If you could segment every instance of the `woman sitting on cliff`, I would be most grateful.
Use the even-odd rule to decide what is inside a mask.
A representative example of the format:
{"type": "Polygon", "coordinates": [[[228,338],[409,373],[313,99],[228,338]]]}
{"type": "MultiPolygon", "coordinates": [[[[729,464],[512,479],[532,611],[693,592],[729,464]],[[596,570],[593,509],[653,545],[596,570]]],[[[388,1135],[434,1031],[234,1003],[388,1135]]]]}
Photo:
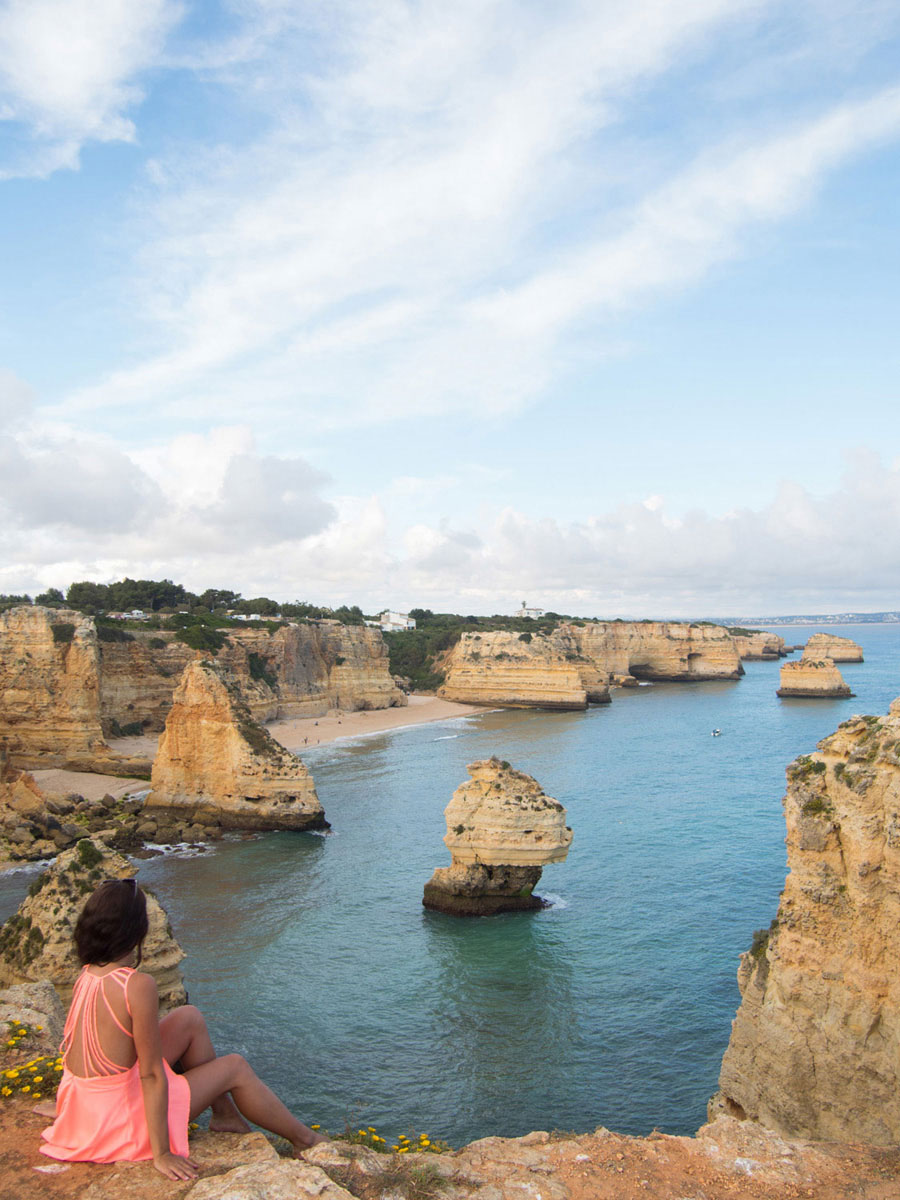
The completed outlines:
{"type": "Polygon", "coordinates": [[[291,1141],[296,1154],[324,1139],[294,1117],[238,1054],[216,1057],[203,1017],[194,1006],[180,1007],[159,1021],[157,985],[151,976],[135,970],[148,929],[146,898],[134,879],[104,881],[88,899],[75,927],[75,944],[83,969],[75,985],[63,1039],[64,1069],[57,1096],[55,1123],[43,1132],[42,1152],[57,1160],[105,1162],[152,1159],[154,1167],[172,1181],[196,1178],[198,1166],[188,1155],[188,1121],[212,1106],[211,1130],[247,1133],[249,1120],[291,1141]],[[180,1060],[185,1073],[177,1075],[169,1065],[180,1060]]]}

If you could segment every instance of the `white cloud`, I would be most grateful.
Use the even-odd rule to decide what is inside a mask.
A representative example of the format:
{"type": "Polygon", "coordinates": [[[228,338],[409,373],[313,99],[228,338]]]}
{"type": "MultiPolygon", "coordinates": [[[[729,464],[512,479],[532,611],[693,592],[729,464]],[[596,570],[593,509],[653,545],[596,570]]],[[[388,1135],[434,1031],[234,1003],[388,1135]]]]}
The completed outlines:
{"type": "Polygon", "coordinates": [[[0,120],[11,124],[13,133],[20,136],[19,151],[0,163],[0,179],[18,176],[45,176],[60,168],[77,168],[81,147],[88,142],[133,141],[136,129],[126,113],[143,97],[136,77],[156,59],[166,35],[178,19],[183,6],[173,0],[8,0],[0,8],[0,120]]]}

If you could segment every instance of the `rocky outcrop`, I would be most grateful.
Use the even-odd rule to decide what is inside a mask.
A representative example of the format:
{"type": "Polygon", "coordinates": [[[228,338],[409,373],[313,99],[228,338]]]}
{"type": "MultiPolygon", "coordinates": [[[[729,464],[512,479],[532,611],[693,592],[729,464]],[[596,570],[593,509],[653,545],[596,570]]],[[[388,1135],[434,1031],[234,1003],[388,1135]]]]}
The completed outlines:
{"type": "Polygon", "coordinates": [[[574,641],[556,631],[551,635],[498,631],[483,634],[465,633],[449,652],[444,663],[445,682],[438,692],[439,696],[448,700],[474,704],[566,710],[579,710],[587,707],[588,694],[579,668],[589,666],[581,657],[574,641]]]}
{"type": "Polygon", "coordinates": [[[819,753],[797,759],[789,768],[785,805],[789,875],[771,931],[755,935],[753,948],[742,956],[738,977],[742,999],[723,1061],[717,1107],[755,1119],[785,1135],[897,1145],[900,1137],[900,747],[900,701],[895,701],[888,717],[854,717],[819,744],[819,753]]]}
{"type": "Polygon", "coordinates": [[[614,679],[692,681],[739,678],[743,670],[734,640],[722,626],[685,624],[681,622],[562,622],[551,634],[498,632],[464,634],[440,664],[446,679],[438,694],[451,701],[499,706],[574,709],[609,700],[609,686],[614,679]]]}
{"type": "Polygon", "coordinates": [[[786,663],[780,668],[780,686],[775,693],[781,697],[818,698],[838,698],[851,697],[853,694],[831,659],[820,660],[803,657],[799,660],[786,663]]]}
{"type": "Polygon", "coordinates": [[[445,810],[447,832],[443,840],[451,852],[451,867],[437,869],[425,887],[424,907],[456,915],[487,915],[498,912],[540,908],[543,902],[532,894],[545,864],[565,860],[572,840],[572,830],[565,825],[566,811],[555,799],[547,796],[533,778],[512,768],[508,763],[494,758],[470,764],[467,769],[471,778],[457,789],[445,810]]]}
{"type": "Polygon", "coordinates": [[[691,682],[722,679],[736,680],[744,673],[734,640],[723,626],[674,622],[637,622],[613,621],[574,623],[559,628],[570,629],[580,654],[597,669],[607,674],[629,675],[640,680],[691,682]]]}
{"type": "Polygon", "coordinates": [[[816,659],[828,658],[835,662],[864,662],[862,647],[851,639],[837,636],[829,633],[817,633],[810,637],[803,651],[803,658],[816,659]]]}
{"type": "Polygon", "coordinates": [[[196,661],[187,668],[178,687],[154,761],[150,793],[145,806],[146,813],[161,812],[227,828],[266,830],[297,830],[321,828],[327,825],[311,776],[300,759],[282,747],[252,717],[236,683],[222,667],[207,661],[196,661]]]}
{"type": "Polygon", "coordinates": [[[387,649],[380,630],[364,626],[345,625],[332,619],[301,624],[288,625],[271,632],[265,629],[250,629],[230,632],[228,645],[220,652],[219,659],[234,674],[253,713],[257,720],[323,715],[330,709],[360,711],[407,705],[407,698],[391,677],[387,649]]]}
{"type": "MultiPolygon", "coordinates": [[[[163,729],[175,689],[186,666],[201,655],[176,640],[172,631],[126,630],[107,624],[98,628],[92,618],[70,610],[23,606],[0,614],[0,741],[6,741],[16,766],[89,770],[120,774],[149,774],[149,759],[122,760],[103,740],[125,731],[152,733],[163,729]]],[[[323,715],[335,707],[350,711],[406,705],[406,696],[391,678],[386,648],[380,630],[325,620],[270,629],[231,629],[219,658],[232,672],[257,719],[323,715]]]]}
{"type": "MultiPolygon", "coordinates": [[[[49,979],[67,1006],[80,966],[74,953],[73,934],[76,920],[86,897],[103,879],[132,877],[135,873],[129,861],[96,839],[84,838],[76,847],[61,854],[53,864],[33,882],[17,913],[0,928],[0,987],[49,979]]],[[[186,996],[179,966],[185,955],[172,935],[165,912],[153,895],[147,893],[147,905],[150,928],[144,946],[141,968],[155,977],[159,988],[161,1007],[166,1010],[185,1002],[186,996]]]]}
{"type": "Polygon", "coordinates": [[[783,638],[775,634],[764,631],[747,631],[740,633],[731,630],[731,634],[741,661],[773,661],[786,656],[789,651],[783,638]]]}
{"type": "Polygon", "coordinates": [[[19,606],[0,614],[0,740],[6,743],[11,763],[19,767],[62,767],[85,770],[98,770],[109,763],[110,751],[103,738],[100,719],[98,669],[98,644],[93,621],[73,611],[19,606]]]}

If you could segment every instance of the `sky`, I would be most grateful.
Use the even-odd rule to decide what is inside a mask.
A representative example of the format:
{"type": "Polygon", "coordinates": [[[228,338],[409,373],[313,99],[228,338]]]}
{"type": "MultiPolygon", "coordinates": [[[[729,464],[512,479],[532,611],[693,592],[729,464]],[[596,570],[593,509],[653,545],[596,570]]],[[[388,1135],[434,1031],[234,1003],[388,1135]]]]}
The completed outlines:
{"type": "Polygon", "coordinates": [[[900,154],[900,9],[895,0],[238,0],[0,0],[0,593],[35,593],[82,579],[170,578],[198,592],[210,587],[329,605],[501,614],[528,605],[583,616],[664,617],[900,609],[900,154]]]}

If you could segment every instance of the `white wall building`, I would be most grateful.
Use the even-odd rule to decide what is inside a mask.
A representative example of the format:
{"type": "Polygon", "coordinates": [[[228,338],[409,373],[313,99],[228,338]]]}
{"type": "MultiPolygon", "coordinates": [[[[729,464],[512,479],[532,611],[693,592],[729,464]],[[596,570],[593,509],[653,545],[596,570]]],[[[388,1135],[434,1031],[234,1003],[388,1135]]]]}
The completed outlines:
{"type": "Polygon", "coordinates": [[[386,610],[379,615],[379,624],[382,632],[392,632],[412,630],[416,628],[416,621],[407,614],[386,610]]]}

